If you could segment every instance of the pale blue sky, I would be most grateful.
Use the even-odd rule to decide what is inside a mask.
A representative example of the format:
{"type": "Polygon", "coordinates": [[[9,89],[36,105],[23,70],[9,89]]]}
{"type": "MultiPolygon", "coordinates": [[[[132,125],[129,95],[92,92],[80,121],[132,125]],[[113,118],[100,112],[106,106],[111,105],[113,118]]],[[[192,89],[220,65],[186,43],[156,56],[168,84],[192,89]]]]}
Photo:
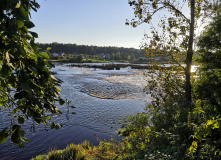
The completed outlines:
{"type": "MultiPolygon", "coordinates": [[[[128,3],[128,0],[36,0],[41,6],[37,13],[32,11],[32,20],[36,26],[33,31],[37,32],[39,36],[36,40],[36,42],[45,43],[50,43],[54,42],[63,43],[75,43],[79,45],[113,46],[122,47],[128,47],[139,48],[140,45],[144,37],[144,33],[150,35],[150,26],[147,24],[143,24],[135,28],[125,25],[126,19],[130,20],[134,18],[133,9],[128,3]]],[[[176,3],[183,7],[182,9],[184,14],[189,18],[189,8],[187,7],[187,3],[182,0],[178,0],[176,3]]],[[[165,11],[160,11],[155,14],[152,20],[153,23],[158,22],[160,17],[164,15],[168,17],[172,16],[165,11]]]]}
{"type": "Polygon", "coordinates": [[[75,43],[79,45],[89,45],[106,46],[129,47],[139,48],[139,46],[142,41],[143,36],[144,32],[148,32],[148,25],[143,25],[136,27],[138,28],[133,28],[125,25],[126,19],[130,19],[134,18],[133,9],[129,5],[127,0],[45,0],[37,0],[41,6],[37,13],[32,12],[32,20],[35,24],[37,26],[32,30],[38,33],[39,37],[36,40],[36,42],[47,43],[57,42],[62,43],[75,43]]]}

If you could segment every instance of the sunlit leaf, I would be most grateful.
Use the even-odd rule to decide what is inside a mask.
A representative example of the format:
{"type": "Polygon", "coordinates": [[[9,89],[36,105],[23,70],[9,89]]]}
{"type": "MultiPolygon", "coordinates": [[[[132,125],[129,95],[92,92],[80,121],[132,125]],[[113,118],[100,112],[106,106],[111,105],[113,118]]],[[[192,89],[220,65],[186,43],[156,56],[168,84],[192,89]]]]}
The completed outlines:
{"type": "Polygon", "coordinates": [[[46,117],[42,117],[42,119],[50,120],[52,118],[49,116],[44,116],[46,117]]]}
{"type": "Polygon", "coordinates": [[[18,28],[22,28],[24,26],[24,22],[20,20],[17,20],[17,26],[18,28]]]}
{"type": "Polygon", "coordinates": [[[212,123],[214,122],[210,120],[207,122],[207,126],[214,124],[212,123]]]}
{"type": "Polygon", "coordinates": [[[31,141],[27,138],[21,137],[21,140],[24,142],[29,142],[31,141]]]}
{"type": "Polygon", "coordinates": [[[19,8],[21,5],[21,1],[20,1],[16,4],[15,8],[19,8]]]}
{"type": "Polygon", "coordinates": [[[58,80],[52,75],[51,74],[51,78],[55,80],[58,80]]]}
{"type": "Polygon", "coordinates": [[[49,59],[49,57],[47,53],[43,52],[41,52],[40,55],[41,56],[46,59],[49,59]]]}

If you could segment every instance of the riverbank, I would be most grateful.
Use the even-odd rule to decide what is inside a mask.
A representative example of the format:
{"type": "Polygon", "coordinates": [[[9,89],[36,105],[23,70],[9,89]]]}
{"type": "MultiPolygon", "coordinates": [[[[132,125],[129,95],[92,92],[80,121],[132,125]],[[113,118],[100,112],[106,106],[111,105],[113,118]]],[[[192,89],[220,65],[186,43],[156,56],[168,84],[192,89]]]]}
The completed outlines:
{"type": "Polygon", "coordinates": [[[64,149],[62,150],[53,150],[44,155],[40,155],[32,159],[33,160],[65,160],[63,159],[72,160],[98,160],[125,159],[132,155],[132,153],[127,151],[127,150],[123,143],[119,143],[117,142],[113,139],[109,140],[111,141],[100,141],[99,145],[97,146],[92,146],[89,141],[84,141],[84,142],[78,145],[71,144],[64,149]]]}
{"type": "MultiPolygon", "coordinates": [[[[103,138],[108,140],[113,137],[116,138],[119,129],[124,118],[128,115],[132,115],[138,112],[142,112],[148,101],[148,96],[143,91],[143,87],[140,86],[140,79],[142,79],[142,75],[135,72],[131,69],[126,68],[119,70],[105,70],[89,68],[70,67],[62,64],[56,64],[52,71],[58,73],[54,76],[64,81],[60,87],[61,89],[61,95],[64,99],[68,99],[71,105],[76,107],[75,109],[69,108],[69,111],[66,106],[59,107],[63,114],[60,116],[54,118],[55,122],[58,122],[63,125],[63,129],[55,130],[50,129],[50,126],[42,127],[44,126],[36,126],[36,132],[29,132],[31,123],[23,126],[27,132],[26,137],[30,139],[30,143],[25,143],[25,148],[21,149],[15,145],[11,147],[9,142],[0,145],[0,160],[15,160],[20,159],[25,160],[40,155],[45,154],[54,149],[63,149],[67,147],[67,145],[72,143],[77,145],[87,140],[94,146],[98,145],[97,138],[103,139],[103,138]],[[122,82],[123,78],[126,81],[131,83],[122,82]],[[76,114],[71,114],[72,112],[76,112],[76,114]]],[[[0,117],[3,119],[8,117],[8,113],[4,112],[0,117]]],[[[0,127],[4,128],[4,123],[0,123],[0,127]]]]}
{"type": "Polygon", "coordinates": [[[158,69],[156,70],[162,69],[166,69],[170,70],[170,69],[174,68],[174,67],[163,65],[158,66],[154,66],[151,64],[140,64],[124,63],[99,63],[101,64],[95,63],[71,63],[69,64],[68,62],[67,66],[72,67],[76,67],[93,68],[97,69],[112,70],[120,70],[122,68],[140,69],[158,69]]]}

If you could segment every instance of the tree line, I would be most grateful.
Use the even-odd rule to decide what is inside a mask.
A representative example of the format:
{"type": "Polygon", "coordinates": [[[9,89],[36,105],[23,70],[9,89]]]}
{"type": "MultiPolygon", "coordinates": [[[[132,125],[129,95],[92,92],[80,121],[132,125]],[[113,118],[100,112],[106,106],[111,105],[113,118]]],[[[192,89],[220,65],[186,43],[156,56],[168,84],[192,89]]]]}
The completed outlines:
{"type": "Polygon", "coordinates": [[[49,47],[51,48],[50,53],[58,53],[63,52],[67,54],[79,54],[96,55],[101,54],[110,55],[118,53],[132,55],[136,57],[134,58],[144,57],[145,51],[146,50],[140,49],[130,48],[118,47],[114,47],[110,46],[106,47],[105,46],[101,47],[97,46],[93,46],[72,44],[67,44],[54,42],[52,43],[38,43],[39,49],[41,51],[45,51],[49,47]]]}
{"type": "Polygon", "coordinates": [[[51,60],[65,60],[68,62],[92,62],[97,60],[102,61],[123,61],[139,63],[152,62],[155,60],[157,61],[166,62],[168,61],[168,56],[162,55],[155,55],[151,58],[146,56],[146,52],[145,49],[126,48],[122,47],[107,46],[80,45],[68,43],[69,44],[61,43],[54,42],[52,43],[38,43],[39,51],[44,52],[46,51],[49,55],[51,60]],[[59,56],[54,56],[55,53],[65,53],[63,55],[59,54],[59,56]]]}
{"type": "MultiPolygon", "coordinates": [[[[169,62],[176,62],[173,69],[169,70],[164,69],[158,70],[152,69],[153,73],[145,73],[148,77],[148,82],[145,91],[152,96],[152,101],[145,108],[144,112],[128,117],[119,133],[125,137],[118,143],[99,143],[106,148],[98,152],[100,157],[100,153],[104,152],[104,159],[221,159],[221,120],[220,116],[221,112],[221,97],[220,93],[221,85],[220,49],[221,45],[220,41],[221,33],[221,10],[220,1],[216,0],[185,0],[181,1],[169,0],[128,0],[129,5],[133,7],[135,18],[125,23],[134,27],[144,23],[151,23],[156,13],[164,10],[172,14],[163,16],[157,26],[161,26],[162,32],[158,32],[158,29],[151,27],[151,38],[145,37],[147,42],[144,45],[146,55],[151,58],[155,56],[167,56],[172,60],[169,62]],[[193,50],[193,42],[196,42],[197,38],[194,33],[197,27],[197,20],[210,19],[211,23],[206,28],[197,41],[198,50],[193,50]],[[194,53],[198,54],[196,61],[199,65],[198,69],[193,75],[191,68],[194,53]],[[185,3],[190,11],[189,17],[186,17],[182,10],[185,3]],[[110,150],[115,151],[109,154],[112,157],[107,157],[110,150]]],[[[32,129],[36,125],[43,124],[50,125],[52,129],[57,129],[61,126],[53,121],[53,117],[62,113],[57,109],[58,101],[61,106],[66,102],[59,95],[60,91],[58,87],[62,81],[53,76],[54,73],[50,70],[54,65],[50,63],[48,54],[38,50],[47,51],[49,46],[52,52],[57,47],[57,52],[66,52],[63,44],[52,46],[46,44],[44,49],[39,43],[39,46],[33,41],[38,37],[36,33],[29,30],[35,26],[30,20],[30,10],[36,11],[40,6],[35,0],[25,1],[12,1],[2,0],[0,3],[0,56],[0,111],[8,111],[11,118],[11,124],[7,126],[0,131],[0,144],[5,142],[9,137],[12,143],[17,143],[20,147],[24,147],[24,142],[30,142],[25,136],[23,125],[27,120],[33,120],[32,129]]],[[[79,54],[96,54],[95,46],[90,48],[81,46],[82,52],[76,49],[75,52],[79,54]]],[[[104,50],[98,52],[109,54],[117,52],[109,52],[110,47],[100,47],[104,50]]],[[[77,151],[73,149],[72,157],[77,151]]],[[[156,67],[160,63],[155,63],[156,67]]],[[[68,100],[65,104],[69,105],[68,100]]],[[[76,153],[78,158],[79,152],[76,153]]]]}

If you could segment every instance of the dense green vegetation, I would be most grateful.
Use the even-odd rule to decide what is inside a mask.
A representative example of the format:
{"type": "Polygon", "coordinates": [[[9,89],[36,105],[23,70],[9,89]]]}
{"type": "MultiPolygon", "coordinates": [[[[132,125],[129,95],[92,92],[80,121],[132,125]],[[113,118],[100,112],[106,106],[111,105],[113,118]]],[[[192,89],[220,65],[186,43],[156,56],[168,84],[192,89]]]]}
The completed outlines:
{"type": "Polygon", "coordinates": [[[55,128],[58,129],[60,125],[50,120],[53,116],[61,114],[57,107],[56,102],[60,102],[61,105],[64,104],[64,100],[60,98],[59,93],[60,91],[58,87],[62,81],[53,76],[53,74],[50,70],[54,65],[46,60],[50,59],[47,53],[38,51],[38,47],[35,43],[35,38],[39,36],[36,33],[29,30],[35,26],[30,19],[30,11],[32,10],[36,11],[40,7],[35,0],[9,0],[1,0],[0,3],[0,111],[5,113],[12,118],[11,119],[10,123],[7,123],[4,129],[0,131],[0,143],[4,143],[9,137],[12,143],[17,143],[20,147],[24,147],[23,142],[28,142],[29,140],[23,136],[25,136],[25,131],[22,125],[28,121],[33,121],[33,124],[29,127],[34,130],[35,129],[35,125],[51,123],[51,128],[55,128]]]}
{"type": "Polygon", "coordinates": [[[122,48],[114,47],[103,47],[91,46],[72,44],[53,43],[45,44],[41,44],[40,42],[39,46],[40,50],[44,51],[49,47],[50,47],[50,51],[49,56],[50,54],[50,59],[55,60],[59,60],[59,61],[76,63],[83,62],[101,62],[116,61],[133,62],[142,57],[143,58],[145,57],[144,53],[146,52],[143,50],[131,48],[126,48],[120,47],[122,48]],[[60,56],[57,56],[57,52],[58,54],[60,56]],[[63,55],[60,54],[63,53],[63,55]]]}
{"type": "Polygon", "coordinates": [[[59,43],[53,42],[55,43],[43,43],[45,44],[39,43],[38,45],[40,49],[40,50],[44,51],[45,50],[49,47],[51,48],[50,52],[53,53],[61,53],[78,55],[82,54],[93,55],[100,55],[102,54],[104,56],[112,56],[112,59],[115,59],[116,57],[116,61],[121,56],[123,57],[130,56],[138,58],[139,57],[143,57],[145,53],[145,51],[140,49],[131,48],[115,47],[110,47],[112,46],[106,47],[90,46],[86,45],[68,44],[59,43]]]}
{"type": "MultiPolygon", "coordinates": [[[[119,142],[112,140],[108,142],[101,141],[99,145],[94,147],[87,142],[77,145],[70,145],[64,150],[52,151],[47,155],[36,157],[38,159],[145,159],[221,159],[221,91],[221,67],[220,63],[221,53],[221,24],[220,3],[215,0],[190,0],[188,5],[191,10],[190,20],[179,9],[181,4],[176,1],[170,0],[129,0],[129,4],[134,7],[134,13],[137,20],[133,19],[129,24],[135,27],[142,23],[149,23],[155,13],[162,9],[166,9],[172,13],[171,17],[162,19],[160,23],[163,29],[161,37],[158,32],[153,28],[152,37],[144,46],[147,53],[146,55],[150,57],[167,55],[166,56],[171,58],[171,62],[176,63],[176,70],[168,70],[164,69],[160,70],[153,70],[154,74],[150,73],[146,92],[151,94],[153,101],[146,107],[144,112],[128,117],[125,121],[119,134],[125,136],[123,140],[119,142]],[[204,31],[198,39],[196,57],[199,67],[195,74],[191,75],[190,71],[192,62],[193,50],[194,31],[197,25],[195,20],[199,19],[202,15],[206,18],[212,18],[212,22],[206,27],[204,31]],[[184,61],[185,66],[181,65],[184,61]]],[[[30,141],[24,137],[25,132],[22,127],[26,120],[32,119],[34,123],[32,127],[39,123],[47,124],[51,117],[61,114],[55,104],[59,101],[61,105],[65,102],[59,96],[59,90],[57,87],[62,82],[55,78],[50,70],[53,65],[46,60],[50,58],[47,53],[38,51],[38,47],[33,41],[37,37],[36,33],[29,31],[34,25],[29,18],[31,9],[36,10],[39,6],[36,2],[31,0],[11,1],[4,0],[0,2],[0,46],[0,109],[9,112],[12,120],[10,125],[0,132],[0,143],[4,143],[9,136],[12,142],[19,144],[20,147],[24,147],[23,142],[30,141]]],[[[85,58],[84,55],[77,55],[76,60],[80,62],[85,58]]],[[[43,49],[47,52],[51,52],[53,47],[49,45],[43,49]]],[[[59,125],[52,121],[51,128],[59,129],[59,125]]],[[[86,55],[93,55],[91,51],[87,51],[86,55]]],[[[117,52],[114,52],[115,58],[117,52]]]]}
{"type": "MultiPolygon", "coordinates": [[[[128,117],[119,133],[126,137],[118,143],[112,141],[108,142],[102,142],[96,147],[87,146],[82,149],[83,144],[75,146],[75,159],[155,159],[197,159],[221,159],[221,120],[220,116],[221,112],[221,97],[220,93],[221,85],[221,67],[220,63],[221,49],[221,43],[220,39],[221,35],[221,20],[220,7],[217,2],[214,5],[208,1],[196,1],[212,8],[216,11],[213,15],[212,22],[205,29],[198,39],[198,47],[196,61],[199,66],[198,70],[191,76],[191,102],[186,96],[185,92],[188,92],[185,88],[186,79],[185,78],[185,73],[180,70],[171,72],[167,70],[157,71],[158,76],[148,75],[153,78],[148,81],[147,91],[153,97],[153,101],[146,107],[145,112],[139,113],[133,116],[128,117]],[[78,158],[76,155],[82,155],[78,158]]],[[[40,156],[36,159],[52,159],[56,157],[59,159],[65,158],[68,149],[61,151],[53,151],[46,156],[40,156]]],[[[151,1],[154,7],[158,1],[151,1]]],[[[179,56],[175,59],[178,63],[179,56]]]]}
{"type": "Polygon", "coordinates": [[[149,58],[145,56],[145,50],[143,49],[126,48],[120,47],[107,47],[89,46],[85,45],[69,44],[55,43],[51,43],[45,44],[39,43],[39,50],[48,53],[52,61],[56,61],[74,63],[85,63],[90,62],[88,63],[99,62],[124,62],[139,63],[143,63],[152,62],[155,60],[159,62],[166,63],[168,62],[168,57],[166,56],[154,56],[153,58],[149,58]]]}

